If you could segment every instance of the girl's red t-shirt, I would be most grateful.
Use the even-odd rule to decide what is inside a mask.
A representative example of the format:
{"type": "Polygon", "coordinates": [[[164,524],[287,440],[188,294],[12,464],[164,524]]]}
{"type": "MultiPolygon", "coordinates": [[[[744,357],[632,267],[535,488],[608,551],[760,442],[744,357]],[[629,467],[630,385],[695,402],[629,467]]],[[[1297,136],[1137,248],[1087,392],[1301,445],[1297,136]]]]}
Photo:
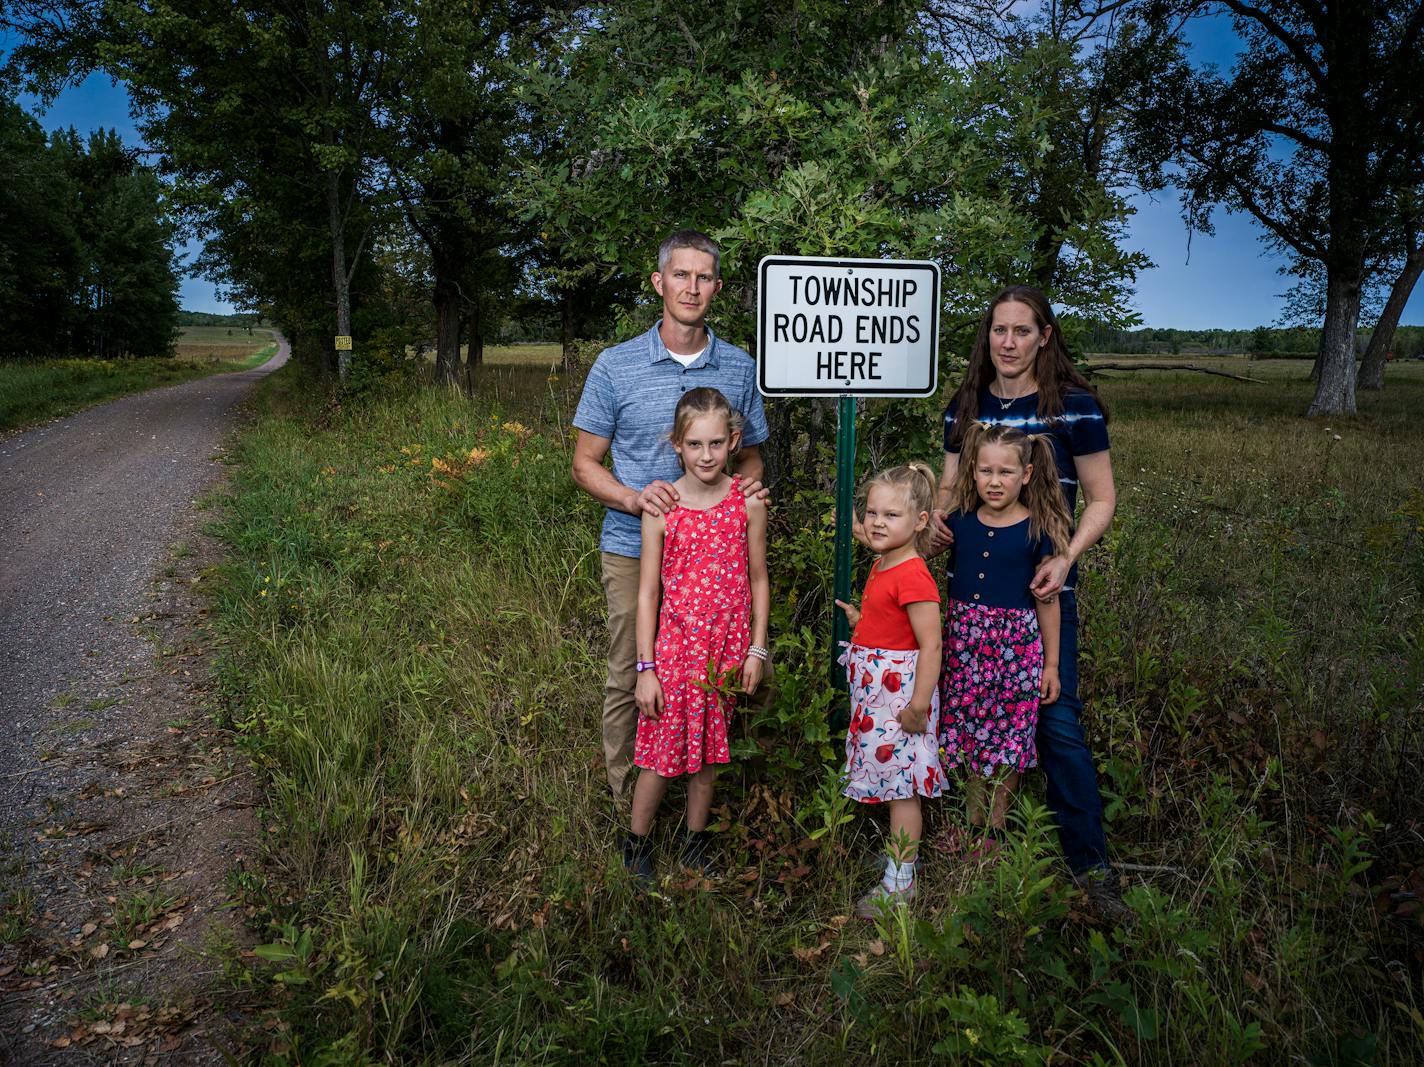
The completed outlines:
{"type": "Polygon", "coordinates": [[[872,566],[862,597],[861,618],[852,638],[854,643],[865,647],[892,650],[918,649],[918,645],[906,609],[907,605],[918,602],[940,602],[939,588],[922,557],[915,556],[886,570],[881,570],[878,562],[872,566]]]}

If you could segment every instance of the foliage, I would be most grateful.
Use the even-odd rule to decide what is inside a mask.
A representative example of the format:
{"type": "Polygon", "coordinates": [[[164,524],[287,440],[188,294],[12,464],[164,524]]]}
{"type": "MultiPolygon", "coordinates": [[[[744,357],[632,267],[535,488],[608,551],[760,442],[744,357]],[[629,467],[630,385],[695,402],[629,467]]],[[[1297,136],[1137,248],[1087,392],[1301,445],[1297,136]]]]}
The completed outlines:
{"type": "MultiPolygon", "coordinates": [[[[1151,383],[1107,382],[1121,499],[1117,525],[1082,568],[1086,694],[1115,855],[1144,869],[1127,874],[1135,929],[1101,928],[1061,871],[1037,782],[1025,792],[1008,846],[990,861],[958,851],[963,816],[954,797],[931,805],[918,904],[860,928],[845,918],[880,850],[877,821],[839,796],[839,740],[826,732],[828,496],[810,486],[778,497],[770,546],[778,700],[736,720],[736,762],[719,783],[715,825],[727,876],[709,887],[665,865],[657,893],[635,897],[614,847],[622,814],[605,799],[596,745],[604,654],[594,505],[569,482],[568,415],[579,385],[541,369],[486,368],[475,405],[440,389],[340,400],[287,370],[266,386],[262,418],[241,440],[225,532],[236,554],[221,579],[227,709],[266,777],[269,885],[248,900],[263,924],[258,979],[284,989],[291,1031],[272,1047],[278,1062],[449,1061],[828,1062],[955,1057],[965,1062],[1343,1062],[1369,1048],[1378,1063],[1420,1059],[1420,915],[1410,896],[1424,873],[1418,842],[1424,667],[1415,601],[1424,585],[1419,463],[1410,445],[1424,381],[1411,363],[1388,394],[1372,394],[1360,423],[1301,437],[1294,412],[1311,391],[1301,366],[1270,364],[1265,387],[1165,374],[1151,383]]],[[[658,841],[670,852],[676,829],[665,818],[658,841]]]]}
{"type": "Polygon", "coordinates": [[[34,118],[6,98],[0,102],[0,237],[0,357],[92,356],[99,358],[170,356],[177,315],[177,283],[166,204],[154,174],[125,149],[113,131],[97,131],[84,141],[71,129],[46,140],[34,118]]]}

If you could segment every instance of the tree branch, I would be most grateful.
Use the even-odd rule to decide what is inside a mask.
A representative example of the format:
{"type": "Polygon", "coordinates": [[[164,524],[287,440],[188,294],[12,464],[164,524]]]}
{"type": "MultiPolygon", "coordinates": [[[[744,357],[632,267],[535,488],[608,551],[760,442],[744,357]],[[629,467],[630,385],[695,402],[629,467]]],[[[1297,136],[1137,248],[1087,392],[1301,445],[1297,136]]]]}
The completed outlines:
{"type": "Polygon", "coordinates": [[[1208,367],[1201,367],[1194,364],[1150,363],[1095,363],[1078,365],[1078,369],[1088,376],[1100,371],[1173,370],[1184,370],[1225,377],[1236,380],[1260,384],[1266,384],[1263,380],[1208,367]]]}
{"type": "Polygon", "coordinates": [[[1218,0],[1222,5],[1241,17],[1254,21],[1287,49],[1322,91],[1327,88],[1327,77],[1325,73],[1300,40],[1289,32],[1281,23],[1268,13],[1241,0],[1218,0]]]}

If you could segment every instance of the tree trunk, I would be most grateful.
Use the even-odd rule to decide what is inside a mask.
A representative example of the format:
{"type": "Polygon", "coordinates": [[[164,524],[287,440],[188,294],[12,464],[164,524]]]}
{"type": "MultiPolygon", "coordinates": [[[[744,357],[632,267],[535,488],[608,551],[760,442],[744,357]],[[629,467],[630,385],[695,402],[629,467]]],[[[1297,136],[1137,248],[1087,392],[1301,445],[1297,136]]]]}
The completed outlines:
{"type": "Polygon", "coordinates": [[[1348,276],[1332,264],[1328,269],[1326,314],[1317,361],[1319,373],[1315,396],[1307,412],[1307,416],[1326,415],[1353,415],[1356,410],[1355,383],[1355,338],[1360,302],[1360,285],[1359,270],[1353,271],[1348,276]]]}
{"type": "Polygon", "coordinates": [[[437,327],[436,342],[436,381],[442,384],[450,384],[456,382],[460,364],[460,296],[458,288],[443,266],[437,260],[433,297],[435,307],[437,327]]]}
{"type": "Polygon", "coordinates": [[[481,313],[477,289],[472,293],[467,317],[468,331],[467,336],[468,340],[467,363],[470,367],[480,366],[483,362],[484,348],[484,339],[481,313]]]}
{"type": "MultiPolygon", "coordinates": [[[[332,276],[336,300],[336,331],[339,336],[351,337],[351,313],[344,238],[344,227],[341,216],[340,201],[340,175],[335,169],[327,171],[327,197],[332,260],[332,276]]],[[[337,355],[339,379],[344,383],[350,374],[351,350],[338,350],[337,355]]],[[[334,142],[334,136],[329,130],[327,136],[328,143],[334,142]]]]}
{"type": "Polygon", "coordinates": [[[574,363],[574,317],[573,294],[567,287],[560,287],[560,334],[562,358],[562,371],[566,374],[570,372],[574,363]]]}
{"type": "Polygon", "coordinates": [[[1358,373],[1357,388],[1375,390],[1383,389],[1385,367],[1389,353],[1392,348],[1400,316],[1424,268],[1424,243],[1407,255],[1404,268],[1393,283],[1389,297],[1373,332],[1358,373]]]}
{"type": "Polygon", "coordinates": [[[791,474],[792,402],[789,398],[771,398],[764,403],[769,425],[769,437],[761,449],[765,470],[765,483],[770,486],[782,485],[785,478],[791,474]]]}

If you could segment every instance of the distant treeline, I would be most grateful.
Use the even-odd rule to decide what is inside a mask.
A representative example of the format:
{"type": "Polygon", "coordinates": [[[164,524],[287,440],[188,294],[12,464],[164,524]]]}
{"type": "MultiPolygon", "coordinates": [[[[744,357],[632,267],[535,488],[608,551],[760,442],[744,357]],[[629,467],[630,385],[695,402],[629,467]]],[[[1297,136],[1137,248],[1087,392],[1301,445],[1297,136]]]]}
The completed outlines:
{"type": "Polygon", "coordinates": [[[269,325],[260,315],[252,313],[239,313],[225,314],[180,310],[177,314],[176,325],[180,327],[212,326],[242,328],[246,329],[269,325]]]}
{"type": "MultiPolygon", "coordinates": [[[[1160,328],[1125,330],[1094,324],[1083,328],[1078,335],[1081,346],[1086,351],[1109,354],[1219,355],[1244,353],[1260,358],[1316,358],[1322,332],[1317,328],[1274,328],[1262,326],[1251,329],[1205,329],[1195,330],[1160,328]]],[[[1400,326],[1395,335],[1393,350],[1396,358],[1412,358],[1424,355],[1424,326],[1400,326]]],[[[1371,332],[1361,329],[1356,338],[1357,353],[1362,353],[1369,342],[1371,332]]]]}
{"type": "Polygon", "coordinates": [[[101,358],[168,355],[172,353],[178,313],[178,283],[173,261],[173,227],[167,219],[161,186],[151,169],[142,166],[112,131],[94,133],[84,140],[72,129],[46,136],[35,119],[10,100],[0,97],[0,266],[0,357],[91,356],[101,358]]]}

